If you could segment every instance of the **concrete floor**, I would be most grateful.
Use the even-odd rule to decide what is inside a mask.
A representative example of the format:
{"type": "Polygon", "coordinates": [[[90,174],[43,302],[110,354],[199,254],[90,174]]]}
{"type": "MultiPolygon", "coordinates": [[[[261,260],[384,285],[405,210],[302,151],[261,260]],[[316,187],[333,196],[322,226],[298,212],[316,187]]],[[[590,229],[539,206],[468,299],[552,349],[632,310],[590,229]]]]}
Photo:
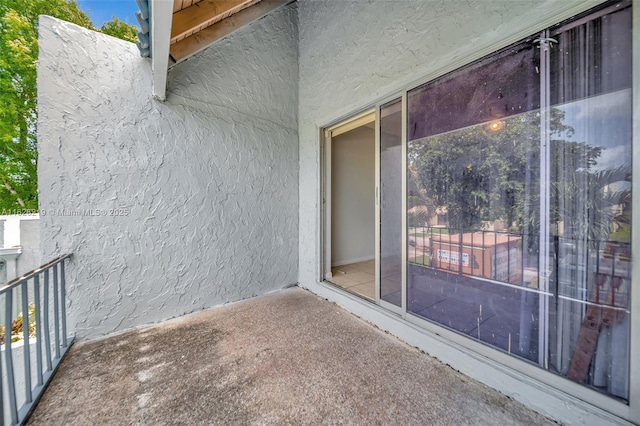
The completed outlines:
{"type": "Polygon", "coordinates": [[[547,419],[375,328],[333,304],[299,288],[291,289],[165,322],[155,326],[72,347],[30,420],[31,425],[164,424],[400,424],[439,425],[484,424],[488,425],[531,424],[553,424],[547,419]]]}

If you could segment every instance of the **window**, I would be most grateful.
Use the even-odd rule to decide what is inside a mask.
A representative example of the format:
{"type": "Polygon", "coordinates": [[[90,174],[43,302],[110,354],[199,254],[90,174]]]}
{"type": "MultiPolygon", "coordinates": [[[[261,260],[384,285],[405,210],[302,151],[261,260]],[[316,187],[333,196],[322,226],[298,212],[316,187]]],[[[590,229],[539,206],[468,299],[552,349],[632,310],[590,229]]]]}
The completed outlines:
{"type": "Polygon", "coordinates": [[[407,92],[407,311],[620,399],[628,399],[631,230],[632,123],[631,114],[631,2],[608,4],[597,11],[565,22],[417,88],[407,92]]]}

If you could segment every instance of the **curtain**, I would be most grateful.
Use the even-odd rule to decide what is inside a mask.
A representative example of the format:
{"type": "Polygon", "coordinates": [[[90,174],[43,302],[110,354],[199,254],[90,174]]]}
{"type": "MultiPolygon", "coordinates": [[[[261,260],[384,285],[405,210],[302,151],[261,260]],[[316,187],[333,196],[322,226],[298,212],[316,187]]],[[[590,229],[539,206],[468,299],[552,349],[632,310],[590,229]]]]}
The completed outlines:
{"type": "Polygon", "coordinates": [[[559,373],[600,388],[623,399],[628,396],[629,330],[630,252],[631,178],[631,7],[619,7],[611,13],[598,13],[552,30],[551,35],[558,43],[552,43],[550,59],[551,142],[550,233],[554,236],[556,303],[555,321],[556,329],[551,331],[550,360],[559,373]],[[573,355],[586,348],[593,355],[583,376],[573,355]],[[588,317],[595,315],[597,342],[594,347],[588,343],[588,317]]]}

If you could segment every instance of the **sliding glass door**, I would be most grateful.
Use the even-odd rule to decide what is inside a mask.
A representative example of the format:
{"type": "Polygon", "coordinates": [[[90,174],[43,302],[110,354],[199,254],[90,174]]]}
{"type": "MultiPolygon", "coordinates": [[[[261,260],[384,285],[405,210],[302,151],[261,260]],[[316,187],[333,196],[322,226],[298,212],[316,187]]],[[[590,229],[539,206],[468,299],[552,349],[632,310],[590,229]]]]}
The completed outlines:
{"type": "Polygon", "coordinates": [[[631,4],[623,2],[559,25],[407,92],[406,201],[407,313],[438,324],[618,398],[628,399],[629,361],[629,324],[631,205],[631,4]]]}
{"type": "Polygon", "coordinates": [[[533,42],[525,41],[465,68],[408,92],[408,156],[410,191],[408,195],[409,238],[408,311],[532,361],[539,362],[540,295],[548,294],[537,274],[539,260],[540,138],[541,133],[539,51],[533,42]]]}
{"type": "Polygon", "coordinates": [[[402,307],[402,195],[403,160],[402,143],[402,99],[399,98],[381,106],[379,112],[379,199],[380,219],[378,224],[380,237],[379,246],[379,299],[397,307],[402,307]]]}
{"type": "Polygon", "coordinates": [[[550,299],[549,347],[550,367],[573,380],[584,382],[614,396],[627,398],[629,367],[629,296],[631,288],[631,184],[632,168],[631,33],[632,17],[630,4],[621,3],[588,17],[550,29],[549,36],[558,42],[549,52],[549,78],[550,122],[555,124],[550,139],[549,227],[555,254],[550,282],[555,291],[555,297],[550,299]]]}
{"type": "Polygon", "coordinates": [[[606,409],[613,398],[623,414],[635,390],[630,384],[631,359],[632,223],[632,2],[611,2],[549,28],[426,83],[405,90],[336,125],[325,129],[323,202],[324,210],[323,280],[466,348],[606,409]],[[561,376],[595,390],[599,395],[558,377],[561,376]]]}

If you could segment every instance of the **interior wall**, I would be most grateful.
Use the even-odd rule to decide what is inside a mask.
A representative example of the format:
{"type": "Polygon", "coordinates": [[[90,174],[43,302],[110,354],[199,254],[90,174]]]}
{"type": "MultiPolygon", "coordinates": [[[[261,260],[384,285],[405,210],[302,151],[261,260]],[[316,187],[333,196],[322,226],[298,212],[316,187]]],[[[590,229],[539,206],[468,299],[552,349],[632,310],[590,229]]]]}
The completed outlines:
{"type": "Polygon", "coordinates": [[[332,198],[331,207],[331,240],[332,266],[348,264],[375,258],[375,129],[364,126],[357,128],[332,138],[331,157],[331,194],[332,198]]]}
{"type": "Polygon", "coordinates": [[[298,197],[297,76],[297,5],[289,5],[238,31],[171,70],[167,102],[153,100],[151,61],[141,58],[136,45],[49,17],[40,17],[38,76],[38,110],[39,174],[42,241],[44,262],[62,253],[74,253],[68,269],[69,325],[79,339],[96,337],[276,290],[297,282],[298,197]]]}

